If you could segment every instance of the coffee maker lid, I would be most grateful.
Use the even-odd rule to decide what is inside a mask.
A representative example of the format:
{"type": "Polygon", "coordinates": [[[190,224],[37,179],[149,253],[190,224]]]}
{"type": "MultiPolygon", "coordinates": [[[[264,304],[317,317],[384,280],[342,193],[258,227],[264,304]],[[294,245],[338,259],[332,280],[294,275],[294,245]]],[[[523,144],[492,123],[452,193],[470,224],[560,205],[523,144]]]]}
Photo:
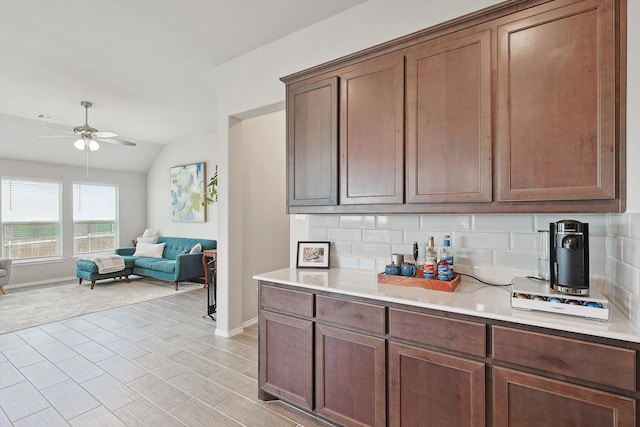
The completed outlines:
{"type": "Polygon", "coordinates": [[[583,232],[586,224],[588,223],[583,223],[576,220],[567,219],[556,222],[556,226],[557,232],[583,232]]]}

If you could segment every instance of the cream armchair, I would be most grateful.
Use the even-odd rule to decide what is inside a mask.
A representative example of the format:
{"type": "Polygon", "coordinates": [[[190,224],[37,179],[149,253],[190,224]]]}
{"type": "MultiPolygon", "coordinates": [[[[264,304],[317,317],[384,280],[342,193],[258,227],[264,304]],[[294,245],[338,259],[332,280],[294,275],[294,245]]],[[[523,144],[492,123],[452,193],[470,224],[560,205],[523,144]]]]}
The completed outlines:
{"type": "Polygon", "coordinates": [[[11,276],[12,263],[12,259],[8,258],[0,258],[0,291],[3,295],[6,294],[3,286],[8,284],[11,276]]]}

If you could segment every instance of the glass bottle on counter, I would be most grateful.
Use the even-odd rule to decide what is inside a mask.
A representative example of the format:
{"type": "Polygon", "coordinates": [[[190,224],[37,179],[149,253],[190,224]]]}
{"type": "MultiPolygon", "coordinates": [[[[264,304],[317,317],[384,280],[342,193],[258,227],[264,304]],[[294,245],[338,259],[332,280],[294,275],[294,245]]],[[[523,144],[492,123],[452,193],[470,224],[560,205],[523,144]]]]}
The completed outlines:
{"type": "Polygon", "coordinates": [[[449,265],[446,259],[446,249],[444,246],[440,248],[439,259],[437,265],[437,279],[442,281],[446,281],[450,280],[450,270],[449,265]]]}
{"type": "Polygon", "coordinates": [[[449,280],[453,280],[455,275],[454,268],[454,255],[453,250],[451,247],[450,236],[445,234],[444,238],[443,255],[449,266],[449,280]]]}
{"type": "Polygon", "coordinates": [[[423,277],[426,279],[436,279],[437,259],[437,253],[435,249],[435,244],[433,236],[429,236],[427,246],[425,252],[425,260],[424,264],[423,277]]]}

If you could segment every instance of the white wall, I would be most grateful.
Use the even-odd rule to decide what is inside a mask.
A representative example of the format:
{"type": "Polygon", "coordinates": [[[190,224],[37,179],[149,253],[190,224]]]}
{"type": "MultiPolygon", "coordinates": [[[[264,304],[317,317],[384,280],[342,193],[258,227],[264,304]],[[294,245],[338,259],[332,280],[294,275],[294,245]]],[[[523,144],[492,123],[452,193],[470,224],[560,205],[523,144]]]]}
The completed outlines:
{"type": "Polygon", "coordinates": [[[116,243],[116,247],[123,246],[131,246],[131,241],[144,230],[146,223],[146,179],[144,174],[101,170],[91,166],[87,177],[85,168],[65,166],[0,159],[0,176],[44,179],[61,181],[63,185],[62,195],[63,219],[63,257],[58,261],[30,263],[15,262],[12,270],[11,287],[42,283],[75,278],[75,258],[73,258],[73,249],[72,186],[74,182],[84,182],[114,185],[119,186],[120,203],[119,208],[119,231],[120,241],[116,243]]]}
{"type": "Polygon", "coordinates": [[[147,227],[155,229],[162,235],[168,236],[216,239],[218,234],[218,204],[214,203],[207,206],[207,222],[192,223],[176,222],[172,220],[170,189],[170,167],[202,162],[206,162],[207,172],[205,177],[207,182],[213,174],[217,163],[215,133],[169,144],[161,152],[147,174],[147,183],[149,190],[147,194],[147,227]]]}
{"type": "Polygon", "coordinates": [[[289,249],[289,218],[286,212],[286,121],[284,110],[242,121],[243,195],[243,258],[243,311],[243,323],[253,320],[258,316],[257,282],[251,277],[256,274],[288,267],[289,249]]]}
{"type": "MultiPolygon", "coordinates": [[[[227,63],[217,69],[218,93],[217,131],[221,182],[219,212],[219,303],[228,310],[219,313],[216,333],[223,335],[239,329],[242,316],[236,315],[243,307],[241,291],[233,288],[232,283],[241,281],[243,270],[241,256],[235,245],[241,246],[242,233],[234,222],[234,209],[243,204],[235,200],[239,195],[230,190],[228,176],[241,166],[242,159],[230,147],[230,118],[267,106],[282,103],[284,99],[284,86],[278,79],[283,76],[431,26],[500,2],[493,0],[459,0],[446,2],[439,0],[370,0],[347,11],[227,63]]],[[[640,115],[640,67],[638,63],[640,54],[640,32],[630,24],[628,38],[628,99],[627,158],[628,212],[640,212],[640,194],[637,190],[640,179],[640,170],[634,168],[640,161],[640,124],[633,125],[631,118],[640,115]]],[[[628,0],[628,22],[640,21],[640,0],[628,0]]],[[[309,233],[299,223],[292,223],[291,229],[301,234],[291,234],[292,242],[309,233]]],[[[500,227],[499,216],[494,226],[500,227]]]]}

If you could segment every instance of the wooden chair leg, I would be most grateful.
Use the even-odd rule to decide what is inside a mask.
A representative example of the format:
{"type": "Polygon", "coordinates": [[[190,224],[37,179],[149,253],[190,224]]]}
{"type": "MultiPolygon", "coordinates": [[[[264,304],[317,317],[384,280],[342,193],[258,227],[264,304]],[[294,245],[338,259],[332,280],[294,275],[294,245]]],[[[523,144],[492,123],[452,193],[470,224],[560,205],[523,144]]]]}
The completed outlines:
{"type": "Polygon", "coordinates": [[[125,275],[125,277],[126,283],[130,283],[130,280],[128,275],[125,275]]]}
{"type": "Polygon", "coordinates": [[[176,291],[178,290],[178,282],[176,282],[178,281],[174,282],[174,286],[176,291]]]}
{"type": "Polygon", "coordinates": [[[0,286],[0,292],[3,294],[1,295],[6,295],[6,292],[3,285],[0,286]]]}
{"type": "Polygon", "coordinates": [[[82,280],[84,279],[80,278],[77,278],[79,279],[78,283],[79,285],[82,284],[82,280]]]}
{"type": "Polygon", "coordinates": [[[90,289],[93,289],[96,281],[94,280],[91,281],[91,285],[90,289]]]}

